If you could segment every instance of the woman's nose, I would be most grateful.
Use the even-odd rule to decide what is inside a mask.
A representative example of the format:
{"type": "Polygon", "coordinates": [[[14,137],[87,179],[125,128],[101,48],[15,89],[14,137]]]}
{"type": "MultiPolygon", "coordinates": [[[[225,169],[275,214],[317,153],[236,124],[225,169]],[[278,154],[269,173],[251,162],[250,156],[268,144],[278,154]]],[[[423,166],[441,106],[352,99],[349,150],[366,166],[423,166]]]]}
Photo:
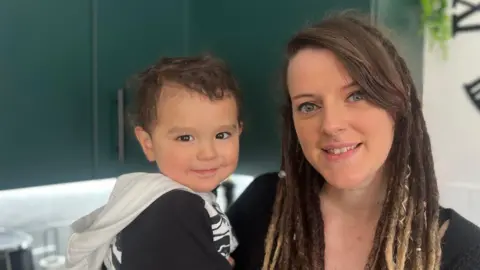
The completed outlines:
{"type": "Polygon", "coordinates": [[[323,116],[321,128],[324,133],[332,136],[337,134],[346,129],[346,112],[344,106],[338,105],[332,105],[328,106],[324,106],[322,116],[323,116]]]}

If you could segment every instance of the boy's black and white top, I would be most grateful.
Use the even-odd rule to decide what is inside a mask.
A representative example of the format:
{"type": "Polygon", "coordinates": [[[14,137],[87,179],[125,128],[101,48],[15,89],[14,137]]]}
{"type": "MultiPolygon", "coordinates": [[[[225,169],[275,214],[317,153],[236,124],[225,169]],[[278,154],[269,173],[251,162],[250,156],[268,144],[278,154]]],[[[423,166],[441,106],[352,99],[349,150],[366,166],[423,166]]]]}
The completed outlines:
{"type": "Polygon", "coordinates": [[[107,269],[123,270],[138,269],[148,270],[153,269],[232,269],[227,259],[238,244],[232,232],[229,220],[215,201],[215,196],[211,193],[196,193],[171,180],[165,180],[165,176],[157,174],[130,174],[119,178],[108,203],[103,207],[98,209],[74,223],[71,227],[75,230],[70,239],[67,254],[67,269],[89,269],[96,270],[105,265],[107,269]]]}
{"type": "Polygon", "coordinates": [[[228,219],[216,203],[212,205],[198,196],[189,192],[181,190],[174,190],[165,194],[150,206],[130,225],[119,234],[111,245],[110,253],[106,265],[110,265],[107,269],[121,270],[126,269],[157,269],[161,265],[163,269],[231,269],[224,259],[220,259],[217,253],[221,254],[225,259],[229,257],[233,246],[237,245],[232,235],[228,219]],[[205,268],[198,262],[205,261],[205,268]],[[211,228],[209,233],[207,226],[211,228]],[[143,240],[139,240],[141,234],[143,240]],[[141,248],[142,245],[149,248],[141,248]],[[215,268],[209,268],[214,266],[219,265],[215,268]]]}

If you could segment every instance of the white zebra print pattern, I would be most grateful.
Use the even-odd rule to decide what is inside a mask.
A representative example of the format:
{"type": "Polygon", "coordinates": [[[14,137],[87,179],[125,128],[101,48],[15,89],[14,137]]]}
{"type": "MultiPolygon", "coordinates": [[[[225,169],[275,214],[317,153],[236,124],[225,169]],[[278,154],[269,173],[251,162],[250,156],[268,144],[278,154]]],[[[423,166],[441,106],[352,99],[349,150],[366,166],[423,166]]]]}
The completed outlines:
{"type": "Polygon", "coordinates": [[[218,252],[224,256],[224,257],[228,258],[233,251],[234,251],[238,244],[233,234],[230,223],[227,217],[218,204],[214,202],[212,205],[205,201],[205,208],[209,215],[212,224],[211,226],[212,228],[214,244],[218,252]]]}

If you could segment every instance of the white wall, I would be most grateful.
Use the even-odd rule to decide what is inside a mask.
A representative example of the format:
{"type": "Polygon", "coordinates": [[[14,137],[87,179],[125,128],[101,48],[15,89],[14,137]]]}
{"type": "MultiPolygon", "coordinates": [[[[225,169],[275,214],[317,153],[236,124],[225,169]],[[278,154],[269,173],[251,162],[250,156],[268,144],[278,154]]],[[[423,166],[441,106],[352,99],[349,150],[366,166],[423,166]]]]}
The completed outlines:
{"type": "MultiPolygon", "coordinates": [[[[447,59],[443,59],[440,49],[430,51],[425,45],[424,64],[423,97],[424,109],[427,125],[431,138],[437,177],[440,187],[441,202],[445,206],[453,208],[480,226],[480,106],[477,108],[465,89],[464,85],[480,79],[480,29],[468,31],[458,32],[449,43],[447,59]]],[[[459,23],[462,27],[476,25],[480,28],[480,0],[456,1],[455,7],[451,1],[452,15],[459,16],[476,7],[476,11],[459,23]]],[[[474,90],[477,99],[480,104],[480,82],[474,90]]]]}

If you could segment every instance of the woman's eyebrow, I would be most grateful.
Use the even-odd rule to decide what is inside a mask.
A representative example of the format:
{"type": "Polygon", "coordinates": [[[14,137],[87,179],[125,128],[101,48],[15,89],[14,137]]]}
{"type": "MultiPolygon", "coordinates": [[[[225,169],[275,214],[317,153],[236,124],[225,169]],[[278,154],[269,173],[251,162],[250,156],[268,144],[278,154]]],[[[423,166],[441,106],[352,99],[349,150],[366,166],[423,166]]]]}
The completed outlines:
{"type": "Polygon", "coordinates": [[[315,97],[315,95],[310,93],[302,93],[304,94],[299,94],[292,97],[292,98],[290,99],[295,100],[303,98],[311,98],[315,97]]]}
{"type": "Polygon", "coordinates": [[[343,86],[342,89],[346,90],[351,88],[355,86],[358,86],[358,84],[354,81],[351,82],[343,86]]]}

